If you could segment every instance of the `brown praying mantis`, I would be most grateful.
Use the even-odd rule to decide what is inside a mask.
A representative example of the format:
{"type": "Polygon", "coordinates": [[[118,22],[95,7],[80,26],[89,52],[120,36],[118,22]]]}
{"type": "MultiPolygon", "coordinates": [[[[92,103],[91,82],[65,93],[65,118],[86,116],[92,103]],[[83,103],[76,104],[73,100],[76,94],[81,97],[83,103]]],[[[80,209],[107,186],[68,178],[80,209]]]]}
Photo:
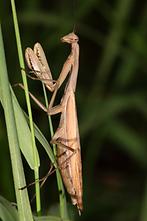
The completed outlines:
{"type": "MultiPolygon", "coordinates": [[[[33,51],[31,48],[27,48],[25,54],[26,59],[28,66],[35,74],[37,79],[42,81],[45,85],[53,94],[50,103],[47,109],[34,95],[30,93],[30,95],[35,102],[46,112],[50,115],[61,113],[59,125],[53,137],[52,138],[51,143],[56,144],[58,148],[57,149],[57,159],[58,165],[61,170],[61,174],[66,188],[68,193],[70,194],[73,205],[76,205],[79,211],[82,211],[83,207],[82,198],[82,172],[80,142],[78,124],[76,106],[75,98],[75,94],[79,64],[79,53],[78,36],[72,32],[60,39],[63,42],[65,42],[71,45],[71,52],[64,64],[58,79],[54,81],[43,50],[40,44],[36,43],[33,51]],[[63,96],[59,105],[53,106],[56,95],[58,90],[66,78],[69,74],[69,78],[65,88],[63,96]]],[[[19,86],[23,87],[22,85],[19,86]]]]}

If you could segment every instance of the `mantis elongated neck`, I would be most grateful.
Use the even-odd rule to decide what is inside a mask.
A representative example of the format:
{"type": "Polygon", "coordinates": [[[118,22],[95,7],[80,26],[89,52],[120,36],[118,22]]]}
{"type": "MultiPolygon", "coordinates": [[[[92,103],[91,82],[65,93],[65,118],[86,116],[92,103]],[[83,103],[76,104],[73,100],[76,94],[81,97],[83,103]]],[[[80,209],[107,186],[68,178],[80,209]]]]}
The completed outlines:
{"type": "Polygon", "coordinates": [[[71,45],[72,49],[72,51],[74,59],[72,68],[71,73],[70,79],[69,81],[69,85],[67,86],[72,87],[73,91],[75,92],[77,81],[78,72],[79,66],[79,46],[77,42],[76,42],[71,45]]]}

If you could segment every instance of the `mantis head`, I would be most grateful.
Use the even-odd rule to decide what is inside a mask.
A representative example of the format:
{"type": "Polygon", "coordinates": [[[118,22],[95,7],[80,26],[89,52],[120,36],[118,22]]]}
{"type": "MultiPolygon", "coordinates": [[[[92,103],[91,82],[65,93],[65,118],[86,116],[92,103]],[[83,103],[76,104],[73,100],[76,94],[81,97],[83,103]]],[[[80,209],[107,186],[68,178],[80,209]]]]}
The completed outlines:
{"type": "Polygon", "coordinates": [[[71,33],[70,33],[67,35],[61,38],[61,41],[67,43],[71,44],[74,43],[78,42],[79,39],[77,35],[73,32],[71,33]]]}

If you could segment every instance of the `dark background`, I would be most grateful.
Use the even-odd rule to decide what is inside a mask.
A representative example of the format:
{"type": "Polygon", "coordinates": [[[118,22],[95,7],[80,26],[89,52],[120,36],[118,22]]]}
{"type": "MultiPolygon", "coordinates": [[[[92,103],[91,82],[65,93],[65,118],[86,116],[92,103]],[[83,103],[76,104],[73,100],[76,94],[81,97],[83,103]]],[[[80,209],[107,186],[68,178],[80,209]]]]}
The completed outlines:
{"type": "MultiPolygon", "coordinates": [[[[53,79],[57,79],[63,64],[70,51],[69,45],[60,44],[60,38],[73,30],[73,25],[80,39],[80,64],[76,96],[81,142],[83,166],[84,198],[84,210],[82,216],[76,219],[87,221],[91,219],[102,221],[147,221],[147,195],[146,191],[147,185],[146,181],[147,163],[147,2],[134,0],[73,0],[69,1],[61,0],[44,1],[38,0],[20,1],[16,0],[16,4],[18,15],[23,51],[28,46],[33,47],[35,42],[40,42],[45,50],[53,75],[53,79]]],[[[12,17],[10,5],[6,1],[2,1],[4,11],[1,7],[3,33],[10,81],[12,85],[21,81],[20,67],[18,61],[12,17]]],[[[3,112],[1,107],[0,136],[0,194],[11,201],[15,201],[14,194],[8,145],[3,112]]],[[[42,190],[42,206],[44,211],[49,214],[56,210],[56,206],[58,202],[58,195],[55,174],[48,179],[42,190]]],[[[34,120],[49,141],[50,139],[49,130],[46,115],[32,102],[34,120]]],[[[48,170],[49,165],[49,161],[42,147],[38,145],[41,161],[41,176],[45,175],[48,170]]],[[[29,89],[41,100],[43,98],[42,88],[40,82],[29,80],[29,89]]],[[[26,106],[23,91],[16,87],[15,92],[22,107],[26,110],[26,106]]],[[[25,169],[28,183],[33,180],[33,173],[29,168],[24,160],[25,169]]],[[[53,117],[54,127],[57,128],[58,124],[59,116],[53,117]]],[[[30,195],[33,195],[33,186],[30,190],[30,195]]],[[[62,95],[62,89],[59,95],[59,101],[62,95]]]]}

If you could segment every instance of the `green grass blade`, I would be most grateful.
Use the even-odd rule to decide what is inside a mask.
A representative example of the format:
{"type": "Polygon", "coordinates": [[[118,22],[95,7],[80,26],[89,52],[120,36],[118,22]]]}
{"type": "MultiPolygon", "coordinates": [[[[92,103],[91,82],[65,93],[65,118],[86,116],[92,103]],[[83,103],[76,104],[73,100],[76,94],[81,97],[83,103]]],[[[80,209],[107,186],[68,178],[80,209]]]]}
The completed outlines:
{"type": "Polygon", "coordinates": [[[25,191],[20,191],[19,188],[26,185],[23,167],[21,157],[19,146],[18,136],[17,131],[15,120],[13,105],[10,91],[8,78],[6,64],[4,50],[2,37],[1,26],[0,27],[0,84],[4,107],[4,111],[6,123],[8,138],[10,152],[12,168],[14,181],[15,191],[16,196],[19,215],[20,220],[23,221],[29,221],[33,220],[29,201],[28,196],[27,189],[23,190],[25,191]]]}
{"type": "MultiPolygon", "coordinates": [[[[32,147],[32,142],[30,130],[28,126],[28,124],[25,117],[23,112],[20,107],[12,89],[11,87],[12,100],[14,108],[16,124],[19,138],[20,147],[23,154],[29,165],[31,169],[35,169],[36,165],[33,158],[33,151],[31,147],[32,147]],[[21,123],[21,128],[20,125],[20,121],[21,123]]],[[[35,154],[37,157],[37,167],[41,166],[40,165],[40,161],[37,149],[35,149],[36,153],[35,154]]]]}
{"type": "Polygon", "coordinates": [[[13,205],[3,197],[1,195],[0,198],[0,218],[4,221],[19,221],[18,213],[16,208],[15,206],[11,206],[13,205]]]}
{"type": "Polygon", "coordinates": [[[34,217],[35,219],[35,221],[71,221],[68,219],[64,219],[64,220],[59,217],[53,216],[43,216],[39,217],[34,217]]]}
{"type": "MultiPolygon", "coordinates": [[[[21,150],[23,154],[31,169],[34,169],[36,165],[34,163],[33,156],[33,152],[31,147],[32,145],[31,135],[29,127],[23,112],[20,107],[18,102],[12,89],[10,85],[10,87],[11,93],[13,106],[14,108],[14,113],[15,117],[16,125],[18,136],[20,147],[21,150]],[[20,121],[21,123],[21,128],[20,125],[20,121]]],[[[36,154],[38,158],[37,163],[38,161],[38,166],[40,166],[40,162],[38,152],[36,148],[37,153],[36,154]]],[[[4,107],[1,91],[0,92],[0,99],[3,106],[4,107]]]]}

